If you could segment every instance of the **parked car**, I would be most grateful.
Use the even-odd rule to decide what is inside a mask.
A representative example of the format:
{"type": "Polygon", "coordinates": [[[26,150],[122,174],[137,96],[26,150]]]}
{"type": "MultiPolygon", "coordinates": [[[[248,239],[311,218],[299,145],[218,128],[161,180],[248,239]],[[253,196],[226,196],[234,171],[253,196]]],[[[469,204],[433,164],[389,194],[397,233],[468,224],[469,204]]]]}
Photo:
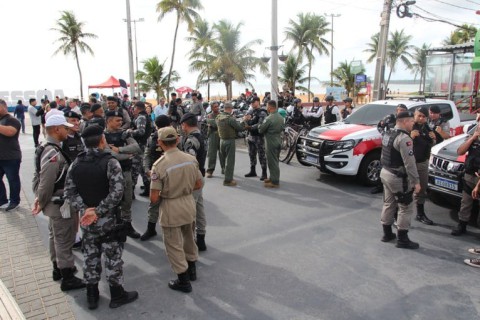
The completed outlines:
{"type": "Polygon", "coordinates": [[[462,134],[464,124],[474,123],[474,116],[461,117],[453,101],[434,99],[412,98],[407,100],[382,100],[373,102],[360,107],[343,121],[314,128],[305,136],[299,137],[297,141],[296,154],[298,161],[303,165],[317,167],[322,172],[342,175],[357,176],[361,183],[371,186],[378,183],[381,166],[380,160],[381,150],[381,136],[376,127],[377,123],[387,115],[394,113],[397,105],[401,103],[406,105],[408,109],[413,111],[418,107],[436,105],[440,107],[442,117],[448,120],[451,128],[451,136],[462,134]]]}

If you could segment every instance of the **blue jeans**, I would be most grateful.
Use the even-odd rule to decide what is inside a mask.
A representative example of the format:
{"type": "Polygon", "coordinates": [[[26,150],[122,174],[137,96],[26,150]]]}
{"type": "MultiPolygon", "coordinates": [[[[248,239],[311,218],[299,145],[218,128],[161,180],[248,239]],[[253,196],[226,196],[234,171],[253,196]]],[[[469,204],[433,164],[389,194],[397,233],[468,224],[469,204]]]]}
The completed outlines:
{"type": "Polygon", "coordinates": [[[0,160],[0,205],[7,203],[8,201],[6,194],[6,189],[3,180],[4,175],[6,175],[9,184],[10,194],[10,204],[20,204],[20,195],[21,185],[19,173],[21,160],[17,159],[18,160],[0,160]]]}
{"type": "Polygon", "coordinates": [[[25,133],[25,118],[17,118],[17,119],[21,124],[22,133],[25,133]]]}

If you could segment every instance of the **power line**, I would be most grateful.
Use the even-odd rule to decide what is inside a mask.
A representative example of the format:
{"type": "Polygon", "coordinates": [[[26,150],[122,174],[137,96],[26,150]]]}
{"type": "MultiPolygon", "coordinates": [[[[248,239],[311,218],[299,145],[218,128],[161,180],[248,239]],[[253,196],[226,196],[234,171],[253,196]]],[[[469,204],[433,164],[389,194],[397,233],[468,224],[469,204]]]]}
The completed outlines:
{"type": "MultiPolygon", "coordinates": [[[[479,25],[475,23],[469,23],[462,21],[453,19],[449,19],[430,12],[422,8],[417,5],[414,5],[414,7],[422,11],[423,12],[432,16],[439,20],[434,20],[437,21],[444,22],[455,26],[457,25],[452,22],[457,22],[461,24],[468,24],[479,25]]],[[[429,17],[425,17],[417,14],[417,16],[426,20],[428,19],[432,19],[429,17]]]]}
{"type": "Polygon", "coordinates": [[[480,5],[480,3],[475,2],[470,0],[464,0],[467,2],[472,3],[476,5],[480,5]]]}
{"type": "Polygon", "coordinates": [[[458,8],[472,11],[476,12],[477,10],[470,8],[465,7],[456,5],[446,2],[445,2],[441,0],[432,0],[434,1],[454,7],[458,8]]]}

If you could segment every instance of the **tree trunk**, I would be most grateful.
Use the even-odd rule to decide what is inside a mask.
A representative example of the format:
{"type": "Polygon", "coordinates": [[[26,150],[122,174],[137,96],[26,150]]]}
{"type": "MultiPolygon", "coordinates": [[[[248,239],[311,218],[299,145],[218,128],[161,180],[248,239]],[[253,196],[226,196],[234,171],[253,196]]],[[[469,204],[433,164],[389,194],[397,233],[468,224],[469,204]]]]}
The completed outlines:
{"type": "Polygon", "coordinates": [[[310,86],[311,84],[311,75],[312,63],[310,59],[309,58],[309,63],[308,80],[308,88],[307,86],[308,92],[307,91],[308,97],[308,102],[310,102],[311,94],[310,86]]]}
{"type": "Polygon", "coordinates": [[[391,76],[394,66],[393,64],[392,67],[390,69],[389,74],[384,90],[385,93],[387,89],[388,88],[391,76]]]}
{"type": "Polygon", "coordinates": [[[83,103],[83,82],[81,70],[78,58],[78,53],[77,48],[78,47],[74,46],[75,59],[77,63],[77,67],[79,72],[80,84],[80,99],[83,103]]]}
{"type": "Polygon", "coordinates": [[[293,76],[292,82],[293,81],[292,91],[292,95],[295,96],[296,87],[296,83],[297,71],[300,61],[300,57],[302,53],[301,48],[302,47],[299,47],[299,51],[297,56],[297,60],[296,61],[293,76]]]}
{"type": "Polygon", "coordinates": [[[171,63],[168,75],[167,82],[167,98],[169,97],[170,91],[170,83],[171,75],[173,68],[174,60],[176,45],[177,34],[180,20],[180,15],[178,11],[177,14],[177,19],[175,31],[174,35],[173,48],[172,52],[171,63]]]}

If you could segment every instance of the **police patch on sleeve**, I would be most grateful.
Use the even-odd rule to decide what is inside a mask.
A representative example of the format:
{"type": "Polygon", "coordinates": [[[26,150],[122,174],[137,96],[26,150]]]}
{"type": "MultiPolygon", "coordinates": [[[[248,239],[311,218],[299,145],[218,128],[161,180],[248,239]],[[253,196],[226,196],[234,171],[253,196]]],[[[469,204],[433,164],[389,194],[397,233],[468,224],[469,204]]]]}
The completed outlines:
{"type": "Polygon", "coordinates": [[[407,141],[406,144],[407,146],[411,146],[412,145],[412,141],[407,141]]]}
{"type": "Polygon", "coordinates": [[[153,181],[157,181],[158,179],[158,174],[157,176],[156,172],[152,172],[151,176],[151,180],[153,181]]]}
{"type": "Polygon", "coordinates": [[[413,150],[410,150],[408,154],[410,155],[408,156],[413,156],[414,154],[413,150]]]}

